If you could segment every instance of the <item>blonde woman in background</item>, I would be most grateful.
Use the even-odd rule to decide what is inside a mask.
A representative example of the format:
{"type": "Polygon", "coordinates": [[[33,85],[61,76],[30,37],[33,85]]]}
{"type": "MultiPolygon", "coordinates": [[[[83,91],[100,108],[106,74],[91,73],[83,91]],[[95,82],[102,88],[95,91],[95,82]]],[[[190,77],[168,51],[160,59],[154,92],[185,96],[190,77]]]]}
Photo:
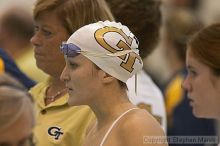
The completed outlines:
{"type": "Polygon", "coordinates": [[[101,20],[114,20],[104,0],[37,0],[34,9],[33,13],[35,24],[35,33],[31,40],[32,44],[34,45],[34,49],[37,66],[51,77],[45,81],[40,83],[33,88],[30,91],[33,96],[37,108],[36,115],[36,126],[34,130],[34,135],[37,146],[81,146],[85,136],[85,132],[87,127],[94,118],[94,114],[88,106],[81,106],[69,107],[67,103],[69,97],[64,82],[59,79],[65,64],[65,60],[60,50],[60,46],[62,42],[67,40],[71,34],[84,25],[101,20]]]}

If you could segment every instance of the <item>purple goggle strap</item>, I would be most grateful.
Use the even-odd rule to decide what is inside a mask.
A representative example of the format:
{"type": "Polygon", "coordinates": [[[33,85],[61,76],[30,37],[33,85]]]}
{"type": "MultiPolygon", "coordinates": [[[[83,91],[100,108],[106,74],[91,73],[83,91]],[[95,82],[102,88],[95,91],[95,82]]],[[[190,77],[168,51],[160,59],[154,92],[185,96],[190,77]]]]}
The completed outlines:
{"type": "Polygon", "coordinates": [[[81,51],[81,49],[77,46],[71,43],[67,44],[68,43],[62,43],[62,45],[60,47],[61,52],[65,55],[69,57],[74,57],[78,55],[81,51]]]}

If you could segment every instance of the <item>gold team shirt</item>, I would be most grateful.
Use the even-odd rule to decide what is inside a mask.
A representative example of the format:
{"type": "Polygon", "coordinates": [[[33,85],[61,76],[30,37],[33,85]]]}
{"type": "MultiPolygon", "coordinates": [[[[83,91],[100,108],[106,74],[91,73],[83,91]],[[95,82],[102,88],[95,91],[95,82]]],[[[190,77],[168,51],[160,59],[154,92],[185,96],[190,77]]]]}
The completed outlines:
{"type": "Polygon", "coordinates": [[[185,78],[181,75],[177,75],[176,77],[172,79],[165,90],[165,98],[166,106],[166,110],[168,121],[168,126],[171,127],[172,127],[173,119],[173,112],[174,112],[176,107],[181,103],[184,97],[184,91],[181,86],[182,83],[184,79],[185,78]]]}
{"type": "Polygon", "coordinates": [[[5,68],[4,70],[4,62],[2,58],[0,58],[0,74],[4,72],[5,68]]]}
{"type": "Polygon", "coordinates": [[[67,94],[46,106],[45,107],[44,100],[46,89],[49,85],[49,80],[38,84],[30,90],[30,92],[35,100],[36,112],[36,121],[35,126],[33,131],[34,137],[34,141],[36,144],[36,146],[82,146],[83,141],[85,137],[87,127],[95,120],[95,116],[92,111],[88,106],[79,106],[69,107],[67,103],[68,98],[68,94],[67,94]]]}
{"type": "Polygon", "coordinates": [[[22,71],[23,72],[29,76],[27,77],[29,77],[34,80],[34,81],[39,82],[45,81],[48,77],[49,76],[37,67],[35,58],[34,57],[34,49],[31,47],[29,47],[26,52],[25,52],[20,56],[15,59],[15,61],[18,66],[22,71]]]}

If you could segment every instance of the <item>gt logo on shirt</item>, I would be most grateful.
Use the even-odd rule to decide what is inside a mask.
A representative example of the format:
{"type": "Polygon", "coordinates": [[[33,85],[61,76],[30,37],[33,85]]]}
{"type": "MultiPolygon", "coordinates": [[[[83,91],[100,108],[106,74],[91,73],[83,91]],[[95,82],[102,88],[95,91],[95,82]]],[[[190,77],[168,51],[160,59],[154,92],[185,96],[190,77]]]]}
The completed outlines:
{"type": "Polygon", "coordinates": [[[63,135],[63,131],[62,133],[61,128],[54,126],[53,127],[49,127],[48,129],[48,133],[49,135],[54,137],[55,140],[58,140],[61,135],[63,135]]]}

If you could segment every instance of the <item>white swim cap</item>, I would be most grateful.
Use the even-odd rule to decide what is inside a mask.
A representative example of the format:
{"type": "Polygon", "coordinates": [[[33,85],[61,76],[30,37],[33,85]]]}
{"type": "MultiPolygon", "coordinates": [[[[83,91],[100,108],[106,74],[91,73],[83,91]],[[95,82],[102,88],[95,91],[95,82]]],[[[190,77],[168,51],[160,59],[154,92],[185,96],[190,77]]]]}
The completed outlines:
{"type": "Polygon", "coordinates": [[[66,55],[70,57],[74,57],[74,54],[80,53],[89,59],[101,69],[107,73],[121,81],[126,83],[126,81],[140,70],[142,69],[143,65],[142,59],[139,55],[138,44],[138,40],[128,28],[120,23],[105,21],[106,22],[99,21],[99,22],[87,25],[79,29],[72,34],[65,44],[61,45],[61,51],[66,55]]]}

